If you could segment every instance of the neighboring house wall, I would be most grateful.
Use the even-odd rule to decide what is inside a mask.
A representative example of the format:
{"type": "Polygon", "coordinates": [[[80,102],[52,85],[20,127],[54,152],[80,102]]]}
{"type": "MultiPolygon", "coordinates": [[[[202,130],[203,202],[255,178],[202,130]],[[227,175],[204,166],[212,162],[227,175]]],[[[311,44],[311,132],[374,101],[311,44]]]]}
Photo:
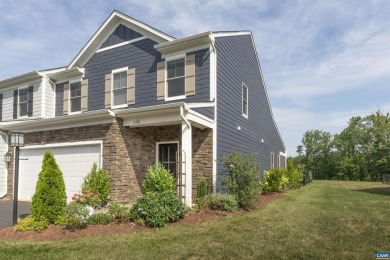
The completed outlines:
{"type": "MultiPolygon", "coordinates": [[[[261,164],[263,170],[268,170],[270,167],[270,152],[272,151],[276,154],[284,150],[283,144],[273,121],[264,86],[263,85],[255,50],[253,46],[252,39],[250,35],[222,37],[216,38],[217,62],[217,159],[220,159],[234,150],[243,154],[258,153],[257,162],[261,164]],[[243,82],[248,87],[249,99],[248,119],[242,115],[242,86],[243,82]],[[264,138],[264,144],[260,141],[264,138]]],[[[222,165],[218,164],[218,171],[222,170],[222,165]]]]}
{"type": "Polygon", "coordinates": [[[42,97],[42,93],[43,81],[36,81],[27,84],[23,84],[19,86],[8,88],[4,91],[0,90],[0,93],[3,93],[3,108],[2,121],[13,121],[13,114],[14,94],[14,90],[19,88],[28,88],[29,86],[33,86],[33,113],[31,117],[25,118],[28,119],[34,119],[41,118],[42,97]]]}
{"type": "Polygon", "coordinates": [[[43,81],[45,86],[45,99],[44,106],[45,110],[44,117],[47,118],[51,118],[55,116],[55,110],[54,112],[55,106],[55,90],[54,92],[55,85],[50,83],[48,79],[45,78],[43,81]]]}

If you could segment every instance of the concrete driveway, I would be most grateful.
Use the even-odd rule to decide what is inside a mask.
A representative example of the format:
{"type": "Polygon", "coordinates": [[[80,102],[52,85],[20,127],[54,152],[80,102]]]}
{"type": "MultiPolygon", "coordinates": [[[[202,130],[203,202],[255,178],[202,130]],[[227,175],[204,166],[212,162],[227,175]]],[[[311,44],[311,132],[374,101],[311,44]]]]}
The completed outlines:
{"type": "MultiPolygon", "coordinates": [[[[0,201],[0,229],[2,229],[13,226],[12,225],[13,211],[13,200],[9,200],[7,201],[0,201]]],[[[25,202],[19,201],[18,204],[18,209],[17,214],[18,212],[18,218],[23,218],[30,214],[30,207],[31,203],[29,202],[25,202]]]]}

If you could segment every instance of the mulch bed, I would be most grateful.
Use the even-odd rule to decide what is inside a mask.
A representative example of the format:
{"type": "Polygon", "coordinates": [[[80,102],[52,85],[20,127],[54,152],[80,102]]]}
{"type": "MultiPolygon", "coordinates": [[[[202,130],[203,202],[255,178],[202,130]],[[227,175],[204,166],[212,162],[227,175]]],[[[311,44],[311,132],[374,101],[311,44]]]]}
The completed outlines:
{"type": "MultiPolygon", "coordinates": [[[[0,230],[0,240],[22,240],[45,241],[69,240],[79,238],[112,235],[134,233],[150,230],[151,229],[134,223],[135,222],[128,222],[124,223],[111,223],[107,225],[89,225],[87,228],[78,230],[65,230],[62,226],[50,225],[42,232],[33,231],[17,232],[12,227],[0,230]]],[[[193,224],[201,223],[239,214],[245,214],[247,211],[240,210],[236,212],[215,211],[210,210],[202,212],[197,212],[193,211],[189,212],[187,216],[176,223],[193,224]]],[[[256,206],[257,209],[267,204],[271,201],[282,197],[283,193],[271,193],[273,194],[261,195],[259,197],[259,202],[256,206]]],[[[175,225],[175,223],[172,223],[168,226],[175,225]]]]}

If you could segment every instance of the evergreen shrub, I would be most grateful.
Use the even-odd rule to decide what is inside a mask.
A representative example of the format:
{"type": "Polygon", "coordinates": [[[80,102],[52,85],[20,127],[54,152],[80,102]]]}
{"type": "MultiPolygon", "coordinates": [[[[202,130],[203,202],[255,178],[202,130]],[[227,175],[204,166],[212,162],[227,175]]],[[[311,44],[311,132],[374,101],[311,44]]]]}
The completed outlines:
{"type": "Polygon", "coordinates": [[[52,153],[48,149],[44,156],[41,172],[39,174],[35,192],[32,198],[32,203],[30,208],[33,218],[41,220],[46,220],[50,223],[55,223],[65,213],[66,201],[65,185],[62,173],[59,168],[52,153]]]}

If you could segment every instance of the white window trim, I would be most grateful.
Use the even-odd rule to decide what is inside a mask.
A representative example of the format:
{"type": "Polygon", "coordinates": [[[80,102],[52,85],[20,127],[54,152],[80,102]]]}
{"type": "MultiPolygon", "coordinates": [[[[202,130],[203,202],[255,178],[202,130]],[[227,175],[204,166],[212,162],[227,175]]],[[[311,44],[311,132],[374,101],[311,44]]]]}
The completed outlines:
{"type": "Polygon", "coordinates": [[[28,118],[28,100],[27,103],[27,115],[23,116],[20,116],[20,98],[19,94],[20,90],[28,89],[26,90],[28,91],[29,86],[27,85],[23,85],[25,86],[19,86],[18,88],[17,105],[17,119],[23,119],[28,118]]]}
{"type": "Polygon", "coordinates": [[[178,148],[178,152],[180,150],[179,143],[179,141],[166,141],[162,142],[156,142],[156,165],[159,161],[159,145],[162,144],[173,144],[173,143],[177,144],[178,148]]]}
{"type": "Polygon", "coordinates": [[[273,152],[271,152],[271,169],[274,169],[275,167],[275,159],[274,161],[275,157],[273,152]]]}
{"type": "Polygon", "coordinates": [[[167,80],[168,82],[167,74],[168,66],[168,62],[179,59],[183,59],[184,57],[184,91],[185,89],[186,68],[186,53],[179,53],[181,54],[172,55],[168,57],[166,57],[165,62],[165,101],[169,101],[176,100],[184,99],[186,98],[186,94],[178,96],[170,97],[168,97],[168,87],[167,80]]]}
{"type": "Polygon", "coordinates": [[[249,89],[243,82],[242,84],[242,103],[241,107],[242,111],[242,115],[246,118],[248,118],[249,114],[249,89]],[[247,107],[245,108],[247,108],[246,115],[243,110],[244,98],[244,89],[245,87],[247,91],[246,92],[247,95],[246,96],[247,107]]]}
{"type": "MultiPolygon", "coordinates": [[[[112,70],[111,75],[111,107],[112,109],[123,108],[128,107],[127,101],[125,104],[117,105],[115,107],[114,102],[114,95],[113,91],[114,79],[114,74],[120,73],[123,72],[128,71],[128,67],[123,67],[118,69],[112,70]]],[[[127,72],[126,74],[126,83],[127,81],[126,90],[126,101],[127,99],[127,91],[129,82],[127,80],[127,72]]]]}
{"type": "MultiPolygon", "coordinates": [[[[71,84],[80,82],[80,88],[81,86],[82,79],[80,77],[79,79],[75,79],[71,80],[68,82],[69,86],[68,97],[68,115],[76,114],[80,114],[81,113],[81,109],[80,107],[80,111],[72,112],[71,111],[71,84]]],[[[81,87],[80,90],[81,92],[81,87]]],[[[81,96],[80,97],[81,99],[81,96]]]]}

